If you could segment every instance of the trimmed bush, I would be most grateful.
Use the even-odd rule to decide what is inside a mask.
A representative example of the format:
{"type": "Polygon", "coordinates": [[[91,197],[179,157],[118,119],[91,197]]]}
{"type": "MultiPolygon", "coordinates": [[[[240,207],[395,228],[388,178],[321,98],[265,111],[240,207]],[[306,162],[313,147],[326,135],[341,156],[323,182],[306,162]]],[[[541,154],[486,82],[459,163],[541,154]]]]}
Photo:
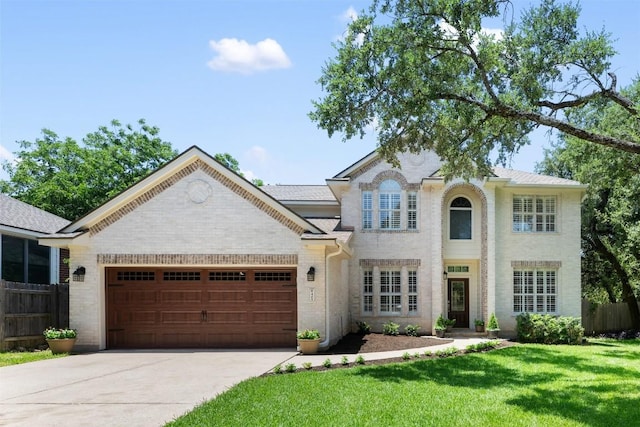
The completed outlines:
{"type": "Polygon", "coordinates": [[[405,327],[405,331],[406,335],[415,337],[419,336],[419,329],[422,328],[418,325],[412,325],[410,324],[405,327]]]}
{"type": "Polygon", "coordinates": [[[389,322],[384,324],[383,327],[383,334],[386,335],[390,335],[395,336],[399,335],[399,331],[400,325],[391,321],[389,322]]]}
{"type": "Polygon", "coordinates": [[[519,342],[531,343],[554,344],[581,344],[584,336],[584,329],[581,325],[581,319],[577,317],[558,317],[547,314],[541,314],[523,313],[517,316],[517,338],[519,342]]]}

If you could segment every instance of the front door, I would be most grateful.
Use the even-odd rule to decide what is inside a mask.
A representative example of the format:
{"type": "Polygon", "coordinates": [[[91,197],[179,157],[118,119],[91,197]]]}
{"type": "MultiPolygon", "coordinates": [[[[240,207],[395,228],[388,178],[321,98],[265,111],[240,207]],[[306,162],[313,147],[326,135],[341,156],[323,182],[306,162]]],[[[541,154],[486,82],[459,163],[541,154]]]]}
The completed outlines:
{"type": "Polygon", "coordinates": [[[457,320],[454,327],[459,328],[469,328],[469,303],[468,299],[469,291],[469,279],[456,279],[450,278],[448,281],[448,318],[457,320]]]}

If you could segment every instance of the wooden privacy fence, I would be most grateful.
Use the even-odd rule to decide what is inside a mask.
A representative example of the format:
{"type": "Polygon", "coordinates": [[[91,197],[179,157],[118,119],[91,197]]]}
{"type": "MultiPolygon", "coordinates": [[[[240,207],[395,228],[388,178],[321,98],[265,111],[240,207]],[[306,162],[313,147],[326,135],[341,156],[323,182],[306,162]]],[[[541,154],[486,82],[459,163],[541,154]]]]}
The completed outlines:
{"type": "Polygon", "coordinates": [[[4,350],[19,346],[27,346],[43,340],[42,331],[49,326],[69,327],[69,284],[55,285],[30,284],[0,281],[0,350],[4,350]]]}
{"type": "Polygon", "coordinates": [[[582,299],[582,324],[585,330],[585,334],[595,334],[628,330],[632,328],[631,320],[627,303],[614,303],[610,304],[596,305],[585,299],[582,299]]]}

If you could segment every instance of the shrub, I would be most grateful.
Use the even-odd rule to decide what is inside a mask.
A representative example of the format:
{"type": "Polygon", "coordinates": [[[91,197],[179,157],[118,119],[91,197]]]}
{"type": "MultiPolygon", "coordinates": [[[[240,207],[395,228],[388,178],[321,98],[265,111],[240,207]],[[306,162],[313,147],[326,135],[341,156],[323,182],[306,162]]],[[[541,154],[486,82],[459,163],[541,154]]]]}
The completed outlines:
{"type": "Polygon", "coordinates": [[[383,326],[383,333],[384,335],[388,335],[397,336],[399,333],[399,329],[400,325],[391,321],[386,323],[383,326]]]}
{"type": "Polygon", "coordinates": [[[290,373],[291,373],[295,372],[297,368],[295,364],[293,363],[287,363],[289,364],[285,365],[285,370],[290,373]]]}
{"type": "Polygon", "coordinates": [[[402,356],[402,359],[406,361],[407,360],[411,359],[411,356],[409,352],[404,352],[402,356]]]}
{"type": "Polygon", "coordinates": [[[282,366],[280,363],[273,368],[273,372],[276,374],[281,374],[282,372],[282,366]]]}
{"type": "Polygon", "coordinates": [[[330,368],[332,365],[332,363],[330,359],[328,358],[324,360],[323,365],[326,368],[330,368]]]}
{"type": "Polygon", "coordinates": [[[320,337],[319,331],[314,329],[305,329],[305,330],[297,332],[297,338],[300,339],[306,339],[310,340],[319,339],[320,337]]]}
{"type": "Polygon", "coordinates": [[[584,334],[584,329],[581,325],[581,319],[576,317],[557,317],[547,314],[539,314],[523,313],[517,316],[517,338],[519,342],[550,344],[581,344],[584,334]]]}
{"type": "Polygon", "coordinates": [[[345,355],[346,356],[342,356],[341,360],[341,364],[344,366],[348,365],[349,363],[348,357],[345,355]]]}
{"type": "Polygon", "coordinates": [[[418,332],[420,328],[420,326],[418,325],[412,325],[410,324],[405,327],[405,331],[406,335],[411,336],[417,337],[419,335],[418,332]]]}
{"type": "Polygon", "coordinates": [[[358,329],[358,333],[363,334],[365,335],[370,333],[371,331],[371,326],[366,322],[362,321],[358,321],[357,324],[358,329]]]}
{"type": "Polygon", "coordinates": [[[362,355],[358,355],[355,360],[355,363],[360,365],[364,365],[365,364],[365,360],[363,356],[362,355]]]}
{"type": "Polygon", "coordinates": [[[443,331],[446,330],[447,325],[446,321],[442,315],[441,313],[437,319],[434,328],[435,330],[439,330],[443,331]]]}
{"type": "Polygon", "coordinates": [[[307,370],[310,370],[312,367],[312,363],[310,362],[304,362],[302,365],[303,368],[307,370]]]}
{"type": "Polygon", "coordinates": [[[495,313],[491,313],[486,329],[490,331],[492,330],[495,331],[500,330],[499,324],[496,316],[495,313]]]}

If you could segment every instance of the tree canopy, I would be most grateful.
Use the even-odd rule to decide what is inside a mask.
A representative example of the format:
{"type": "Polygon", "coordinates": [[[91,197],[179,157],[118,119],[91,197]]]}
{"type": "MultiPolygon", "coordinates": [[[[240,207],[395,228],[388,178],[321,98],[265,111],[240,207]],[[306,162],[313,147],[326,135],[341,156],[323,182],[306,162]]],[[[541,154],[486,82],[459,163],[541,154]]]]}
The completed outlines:
{"type": "MultiPolygon", "coordinates": [[[[233,171],[239,175],[245,177],[243,172],[240,169],[238,160],[234,158],[231,154],[227,153],[218,153],[213,156],[217,161],[221,163],[229,169],[233,171]]],[[[260,179],[254,177],[251,181],[255,186],[259,187],[264,185],[264,182],[260,179]]]]}
{"type": "Polygon", "coordinates": [[[364,135],[373,125],[378,133],[379,152],[396,165],[396,152],[432,149],[446,162],[441,172],[448,178],[457,175],[468,177],[488,173],[495,153],[502,164],[524,144],[528,143],[528,134],[537,127],[546,126],[583,140],[630,153],[640,154],[640,141],[637,134],[623,134],[586,127],[574,119],[575,113],[593,105],[617,105],[625,115],[640,123],[640,104],[629,99],[617,90],[617,77],[609,70],[614,51],[609,33],[603,30],[579,32],[577,25],[580,8],[572,3],[559,4],[554,0],[546,0],[528,10],[517,21],[511,0],[373,0],[371,7],[351,23],[344,38],[336,44],[337,54],[323,68],[319,82],[325,92],[324,97],[315,102],[310,118],[331,135],[339,131],[345,140],[364,135]],[[501,17],[506,27],[502,33],[492,34],[483,30],[483,19],[501,17]]]}
{"type": "MultiPolygon", "coordinates": [[[[583,294],[598,302],[605,300],[616,302],[620,300],[628,303],[635,330],[640,328],[640,316],[636,295],[640,295],[640,210],[640,155],[612,150],[593,143],[586,143],[573,136],[564,136],[555,148],[546,152],[544,161],[536,167],[539,172],[577,180],[589,185],[582,209],[583,294]]],[[[628,115],[622,106],[615,104],[593,104],[572,115],[571,119],[590,131],[603,132],[612,135],[628,135],[640,139],[640,130],[636,120],[628,115]]],[[[623,95],[636,102],[640,101],[640,81],[636,82],[622,91],[623,95]]]]}
{"type": "Polygon", "coordinates": [[[79,218],[127,188],[177,155],[169,142],[162,141],[158,136],[158,128],[146,124],[144,120],[138,120],[138,129],[130,125],[123,126],[117,120],[113,120],[110,127],[102,126],[95,132],[88,134],[79,145],[73,138],[60,139],[52,130],[43,129],[42,136],[34,141],[19,141],[20,150],[16,153],[16,162],[4,162],[3,167],[10,179],[0,181],[0,191],[27,203],[70,220],[79,218]]]}

